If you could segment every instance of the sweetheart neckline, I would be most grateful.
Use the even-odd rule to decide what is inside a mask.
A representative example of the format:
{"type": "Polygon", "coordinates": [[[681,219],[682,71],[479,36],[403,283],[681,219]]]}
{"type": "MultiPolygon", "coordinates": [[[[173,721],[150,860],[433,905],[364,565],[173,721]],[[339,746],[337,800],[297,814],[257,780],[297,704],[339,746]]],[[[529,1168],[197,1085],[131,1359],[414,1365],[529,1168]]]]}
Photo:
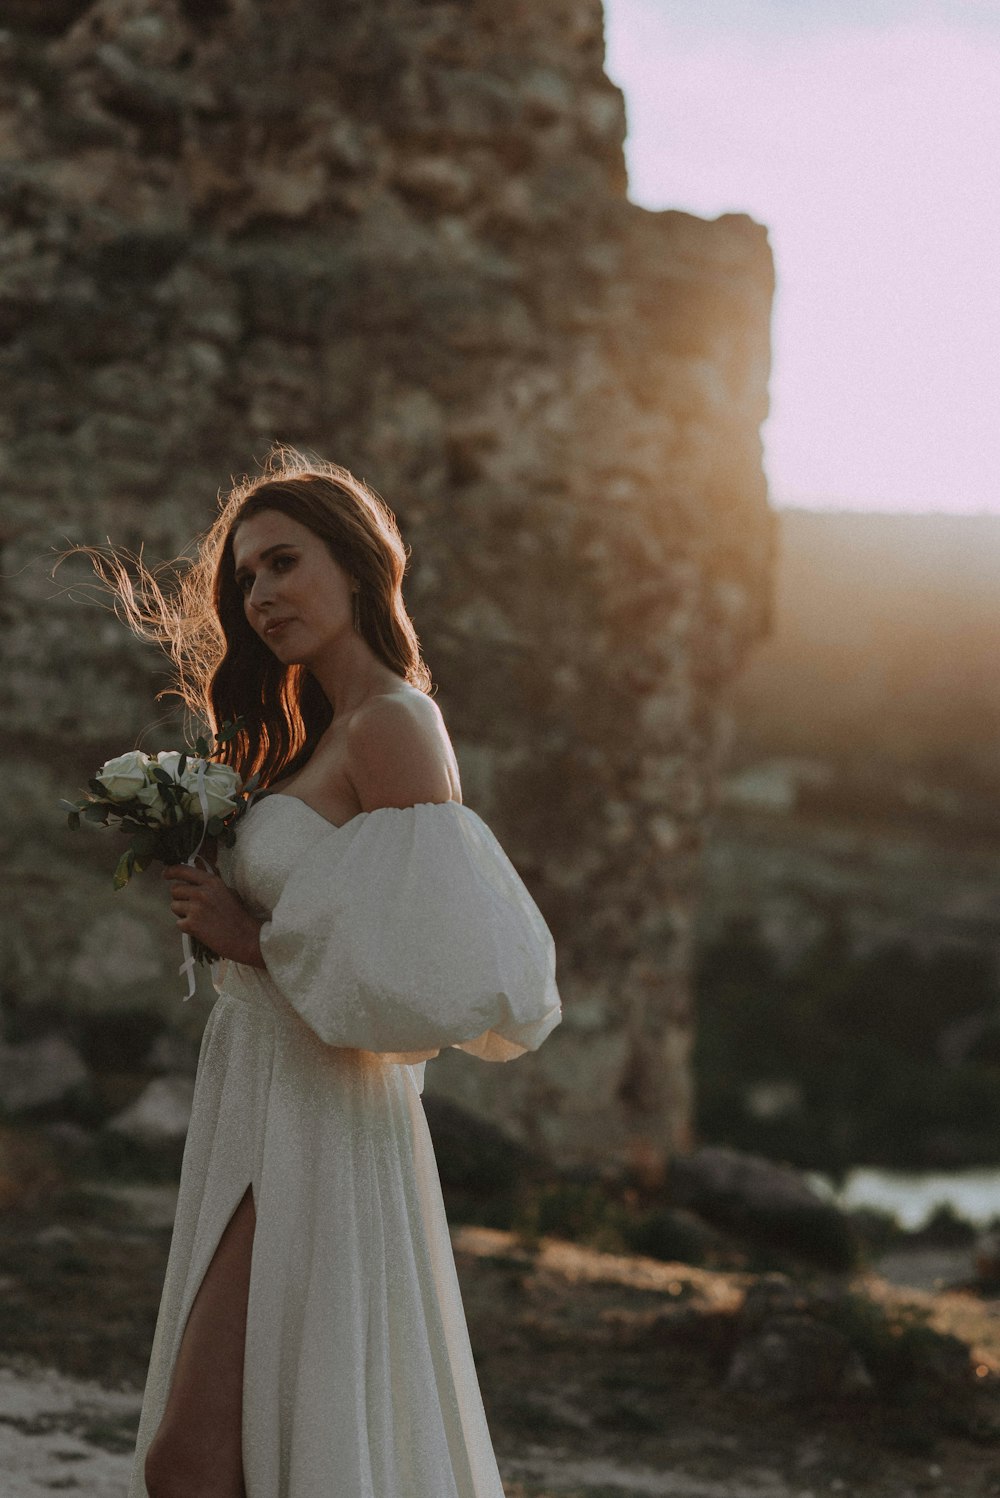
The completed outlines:
{"type": "Polygon", "coordinates": [[[354,823],[379,811],[410,811],[419,806],[450,806],[459,807],[466,811],[471,810],[465,803],[454,799],[444,802],[421,802],[405,807],[378,807],[356,813],[341,824],[334,823],[302,798],[288,792],[268,791],[256,797],[251,805],[257,805],[266,800],[283,800],[295,802],[323,822],[329,829],[337,831],[343,830],[354,823]]]}

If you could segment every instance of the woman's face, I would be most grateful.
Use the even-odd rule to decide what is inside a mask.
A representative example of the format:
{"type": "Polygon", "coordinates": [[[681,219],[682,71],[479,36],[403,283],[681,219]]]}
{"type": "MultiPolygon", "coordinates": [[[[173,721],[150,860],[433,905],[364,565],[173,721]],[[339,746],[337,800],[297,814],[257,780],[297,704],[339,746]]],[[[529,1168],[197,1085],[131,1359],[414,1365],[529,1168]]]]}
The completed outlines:
{"type": "Polygon", "coordinates": [[[311,666],[341,634],[353,631],[353,605],[351,577],[334,559],[324,541],[304,525],[275,510],[265,510],[237,524],[233,540],[233,553],[236,584],[243,596],[245,615],[252,628],[282,663],[311,666]]]}

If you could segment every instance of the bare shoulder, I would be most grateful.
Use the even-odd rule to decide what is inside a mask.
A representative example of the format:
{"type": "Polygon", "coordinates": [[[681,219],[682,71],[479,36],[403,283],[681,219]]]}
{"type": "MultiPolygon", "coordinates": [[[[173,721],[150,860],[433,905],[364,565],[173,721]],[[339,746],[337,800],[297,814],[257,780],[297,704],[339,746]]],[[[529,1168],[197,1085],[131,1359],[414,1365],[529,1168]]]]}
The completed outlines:
{"type": "Polygon", "coordinates": [[[347,731],[349,737],[368,741],[401,733],[417,737],[426,736],[435,740],[442,736],[447,737],[442,716],[436,703],[425,693],[414,687],[405,685],[395,690],[380,693],[373,696],[352,714],[347,731]]]}
{"type": "Polygon", "coordinates": [[[444,802],[460,798],[455,757],[439,707],[424,693],[408,687],[373,697],[352,714],[346,733],[346,770],[364,810],[385,806],[406,807],[422,802],[444,802]]]}

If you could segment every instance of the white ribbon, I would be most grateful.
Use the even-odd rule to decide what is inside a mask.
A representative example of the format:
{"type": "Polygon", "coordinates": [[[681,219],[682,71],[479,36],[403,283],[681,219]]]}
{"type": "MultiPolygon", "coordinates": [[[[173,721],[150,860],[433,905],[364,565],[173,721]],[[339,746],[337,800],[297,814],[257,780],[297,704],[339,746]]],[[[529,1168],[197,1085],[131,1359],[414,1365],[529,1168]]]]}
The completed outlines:
{"type": "MultiPolygon", "coordinates": [[[[199,857],[206,871],[211,872],[210,864],[200,854],[206,837],[209,818],[209,810],[207,794],[205,788],[205,779],[207,771],[207,760],[201,759],[198,763],[195,788],[198,796],[203,823],[202,833],[197,846],[185,861],[186,866],[197,867],[199,857]]],[[[196,994],[195,975],[196,962],[191,942],[187,932],[182,932],[182,946],[183,960],[179,970],[179,975],[187,977],[187,993],[182,997],[185,1002],[196,994]]]]}

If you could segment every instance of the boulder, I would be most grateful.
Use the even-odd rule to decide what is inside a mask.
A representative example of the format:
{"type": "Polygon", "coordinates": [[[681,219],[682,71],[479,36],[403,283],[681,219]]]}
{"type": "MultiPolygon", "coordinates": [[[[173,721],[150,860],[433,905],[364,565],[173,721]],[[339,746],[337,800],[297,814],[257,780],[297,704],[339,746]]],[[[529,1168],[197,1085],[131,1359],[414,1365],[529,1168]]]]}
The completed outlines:
{"type": "Polygon", "coordinates": [[[24,1207],[30,1208],[65,1184],[64,1168],[56,1149],[38,1130],[5,1128],[0,1125],[0,1211],[24,1207]]]}
{"type": "Polygon", "coordinates": [[[667,1185],[670,1204],[693,1211],[722,1229],[756,1240],[790,1255],[807,1259],[832,1269],[849,1269],[857,1258],[857,1243],[848,1218],[835,1204],[821,1197],[800,1172],[758,1156],[728,1148],[707,1146],[672,1161],[667,1185]]]}
{"type": "Polygon", "coordinates": [[[975,1383],[970,1346],[958,1336],[930,1326],[920,1326],[912,1329],[906,1340],[906,1351],[911,1375],[924,1389],[929,1386],[941,1395],[969,1390],[975,1383]]]}
{"type": "Polygon", "coordinates": [[[732,1241],[695,1214],[681,1209],[658,1207],[644,1213],[626,1229],[626,1241],[633,1252],[666,1261],[701,1265],[727,1261],[733,1254],[732,1241]]]}
{"type": "Polygon", "coordinates": [[[758,1331],[768,1323],[777,1317],[809,1313],[815,1302],[803,1285],[792,1280],[788,1275],[780,1273],[762,1274],[748,1285],[740,1312],[740,1325],[744,1335],[758,1331]]]}
{"type": "Polygon", "coordinates": [[[424,1099],[425,1112],[434,1147],[442,1186],[452,1199],[489,1200],[512,1193],[524,1179],[537,1174],[542,1164],[535,1154],[494,1125],[477,1117],[449,1099],[428,1094],[424,1099]]]}
{"type": "Polygon", "coordinates": [[[869,1392],[874,1388],[873,1377],[846,1335],[834,1326],[800,1311],[772,1315],[737,1345],[725,1379],[726,1390],[750,1395],[769,1404],[788,1405],[869,1392]]]}
{"type": "Polygon", "coordinates": [[[984,1284],[994,1285],[1000,1282],[1000,1231],[990,1230],[980,1235],[974,1245],[974,1262],[976,1279],[984,1284]]]}
{"type": "Polygon", "coordinates": [[[45,1136],[56,1148],[62,1158],[78,1159],[86,1155],[92,1146],[94,1136],[92,1131],[69,1119],[59,1119],[46,1124],[43,1131],[45,1136]]]}
{"type": "Polygon", "coordinates": [[[933,1403],[936,1417],[959,1408],[975,1386],[969,1348],[960,1338],[930,1326],[920,1309],[894,1307],[859,1293],[835,1277],[801,1282],[782,1274],[768,1274],[750,1284],[737,1320],[737,1340],[726,1378],[727,1390],[748,1394],[774,1405],[869,1394],[899,1408],[933,1403]]]}
{"type": "Polygon", "coordinates": [[[122,990],[137,992],[146,984],[163,977],[163,962],[151,929],[139,918],[120,909],[97,917],[84,928],[78,950],[68,966],[69,977],[88,991],[100,994],[122,990]]]}
{"type": "Polygon", "coordinates": [[[105,1129],[146,1147],[176,1143],[186,1135],[193,1100],[194,1082],[190,1076],[173,1074],[153,1079],[132,1104],[105,1124],[105,1129]]]}
{"type": "Polygon", "coordinates": [[[182,1036],[170,1030],[163,1030],[154,1039],[147,1050],[143,1064],[148,1070],[159,1073],[188,1074],[193,1075],[197,1067],[198,1049],[182,1036]]]}
{"type": "Polygon", "coordinates": [[[67,1039],[56,1031],[34,1040],[12,1045],[0,1043],[0,1110],[9,1115],[22,1113],[60,1103],[89,1081],[89,1071],[81,1056],[67,1039]]]}

